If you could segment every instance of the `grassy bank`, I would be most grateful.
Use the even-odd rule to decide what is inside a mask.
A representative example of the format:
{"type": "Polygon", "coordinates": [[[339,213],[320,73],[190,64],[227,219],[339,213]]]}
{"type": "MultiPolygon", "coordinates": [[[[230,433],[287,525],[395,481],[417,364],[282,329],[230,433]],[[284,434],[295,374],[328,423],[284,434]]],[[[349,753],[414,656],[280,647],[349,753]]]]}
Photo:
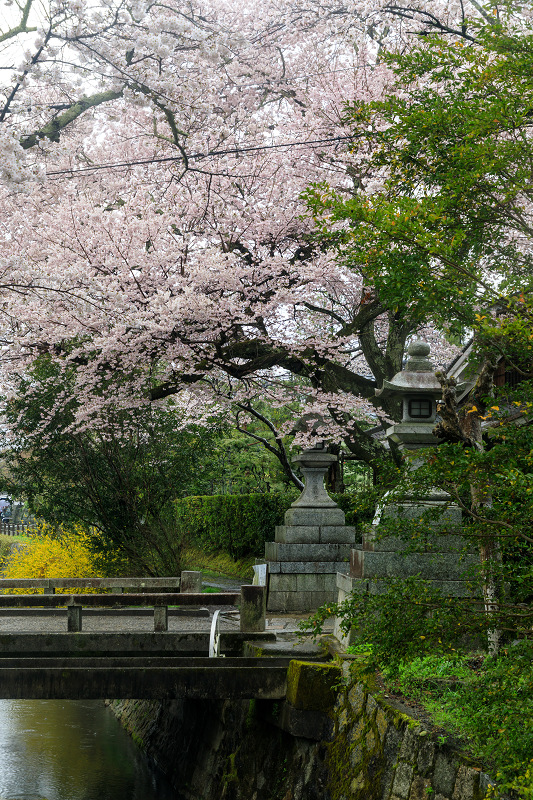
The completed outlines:
{"type": "Polygon", "coordinates": [[[207,553],[199,549],[193,548],[187,548],[183,555],[183,568],[189,570],[198,570],[209,576],[218,576],[237,579],[242,579],[246,581],[251,581],[253,574],[252,568],[255,563],[255,557],[246,557],[235,559],[228,554],[223,552],[215,553],[207,553]]]}
{"type": "Polygon", "coordinates": [[[524,800],[533,800],[533,641],[523,640],[508,644],[497,657],[491,657],[485,652],[451,653],[446,655],[432,654],[404,661],[392,668],[384,667],[381,672],[385,690],[415,702],[427,712],[433,724],[450,736],[489,773],[496,778],[500,789],[524,800]]]}

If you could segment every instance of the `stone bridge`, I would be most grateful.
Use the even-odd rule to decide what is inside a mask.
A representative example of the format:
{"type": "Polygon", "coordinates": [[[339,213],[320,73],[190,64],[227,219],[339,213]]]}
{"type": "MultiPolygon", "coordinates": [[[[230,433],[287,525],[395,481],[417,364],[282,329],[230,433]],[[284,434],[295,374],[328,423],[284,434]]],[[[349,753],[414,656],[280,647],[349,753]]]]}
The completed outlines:
{"type": "Polygon", "coordinates": [[[36,615],[45,609],[66,608],[67,626],[66,632],[0,633],[0,698],[17,699],[78,699],[121,698],[164,700],[181,698],[202,699],[258,699],[281,700],[286,696],[288,664],[298,655],[286,646],[276,650],[276,634],[265,630],[265,588],[260,586],[242,586],[240,592],[204,593],[171,591],[167,592],[92,594],[64,594],[0,595],[0,610],[36,615]],[[238,606],[240,611],[240,630],[230,631],[200,631],[174,632],[167,629],[167,609],[175,604],[181,607],[216,606],[238,606]],[[150,607],[154,610],[154,632],[82,632],[82,611],[84,607],[114,609],[134,609],[150,607]],[[258,657],[257,653],[271,647],[271,657],[258,657]],[[213,653],[213,640],[216,632],[217,646],[213,653]]]}

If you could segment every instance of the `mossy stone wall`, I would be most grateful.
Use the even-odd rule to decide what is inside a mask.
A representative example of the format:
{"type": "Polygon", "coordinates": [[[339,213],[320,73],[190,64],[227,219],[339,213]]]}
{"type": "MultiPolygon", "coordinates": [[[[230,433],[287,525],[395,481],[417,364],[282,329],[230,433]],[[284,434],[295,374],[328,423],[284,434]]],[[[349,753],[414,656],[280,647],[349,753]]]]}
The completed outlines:
{"type": "MultiPolygon", "coordinates": [[[[329,777],[328,784],[331,800],[481,800],[487,795],[489,779],[476,764],[424,728],[422,724],[396,709],[385,698],[381,698],[369,682],[359,676],[339,688],[335,704],[335,728],[333,741],[329,744],[326,762],[329,777]]],[[[348,665],[344,663],[344,673],[348,674],[348,665]]]]}
{"type": "Polygon", "coordinates": [[[112,708],[131,734],[168,776],[184,800],[482,800],[487,794],[489,779],[477,765],[429,732],[420,723],[393,707],[385,697],[380,698],[371,678],[354,664],[344,660],[334,668],[324,665],[321,683],[319,666],[297,662],[292,666],[288,696],[296,704],[267,701],[176,701],[164,703],[152,701],[113,701],[112,708]],[[315,726],[309,726],[309,734],[296,736],[283,729],[283,720],[318,713],[333,721],[327,739],[312,738],[315,726]],[[306,674],[315,687],[306,693],[306,674]]]}

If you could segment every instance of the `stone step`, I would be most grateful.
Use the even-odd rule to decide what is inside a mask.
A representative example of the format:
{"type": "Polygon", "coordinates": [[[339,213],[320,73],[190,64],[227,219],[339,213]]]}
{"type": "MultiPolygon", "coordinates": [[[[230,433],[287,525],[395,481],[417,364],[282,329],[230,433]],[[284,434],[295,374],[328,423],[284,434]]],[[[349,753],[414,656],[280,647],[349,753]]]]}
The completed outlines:
{"type": "Polygon", "coordinates": [[[267,561],[341,561],[349,559],[352,545],[348,543],[344,544],[318,543],[290,543],[268,542],[265,545],[265,557],[267,561]]]}
{"type": "Polygon", "coordinates": [[[337,584],[336,577],[337,573],[291,573],[287,574],[279,573],[270,574],[269,583],[269,591],[320,591],[335,592],[337,584]]]}
{"type": "MultiPolygon", "coordinates": [[[[439,580],[435,579],[426,581],[431,587],[440,590],[444,596],[455,597],[472,597],[477,598],[480,594],[474,591],[471,586],[467,581],[461,580],[439,580]]],[[[377,578],[367,579],[362,579],[352,578],[352,590],[355,591],[373,594],[379,594],[384,593],[389,589],[390,585],[386,580],[377,578]]]]}
{"type": "MultiPolygon", "coordinates": [[[[381,514],[376,516],[383,520],[388,519],[421,520],[425,519],[424,515],[429,511],[438,512],[435,519],[428,520],[428,525],[445,526],[452,525],[459,526],[462,522],[462,512],[460,508],[453,504],[444,507],[439,503],[429,501],[429,502],[394,504],[387,505],[381,510],[381,514]]],[[[377,518],[374,524],[379,524],[377,518]]]]}
{"type": "Polygon", "coordinates": [[[415,547],[417,552],[452,552],[459,553],[463,551],[476,552],[476,548],[473,542],[457,532],[457,527],[442,532],[430,530],[422,537],[417,537],[410,540],[394,536],[384,536],[378,526],[370,526],[363,534],[363,551],[381,551],[385,552],[398,551],[405,551],[409,548],[415,547]]]}
{"type": "Polygon", "coordinates": [[[473,554],[467,554],[459,559],[456,553],[428,553],[412,552],[404,554],[397,552],[372,552],[355,549],[352,553],[350,573],[353,577],[363,578],[405,577],[418,575],[423,579],[448,580],[465,580],[479,565],[479,558],[473,554]]]}
{"type": "Polygon", "coordinates": [[[285,544],[315,544],[319,543],[332,544],[350,544],[352,545],[356,543],[356,529],[352,526],[318,526],[282,525],[275,528],[275,542],[285,544]]]}
{"type": "Polygon", "coordinates": [[[341,508],[336,507],[322,509],[301,507],[291,507],[286,511],[284,519],[285,525],[292,526],[342,526],[345,522],[345,515],[341,508]]]}
{"type": "Polygon", "coordinates": [[[267,610],[271,612],[281,611],[282,612],[313,612],[326,603],[334,602],[336,598],[336,592],[289,591],[277,591],[269,593],[267,604],[267,610]]]}
{"type": "Polygon", "coordinates": [[[303,574],[326,573],[348,572],[350,564],[346,559],[342,561],[269,561],[268,565],[270,575],[281,573],[284,574],[303,574]]]}

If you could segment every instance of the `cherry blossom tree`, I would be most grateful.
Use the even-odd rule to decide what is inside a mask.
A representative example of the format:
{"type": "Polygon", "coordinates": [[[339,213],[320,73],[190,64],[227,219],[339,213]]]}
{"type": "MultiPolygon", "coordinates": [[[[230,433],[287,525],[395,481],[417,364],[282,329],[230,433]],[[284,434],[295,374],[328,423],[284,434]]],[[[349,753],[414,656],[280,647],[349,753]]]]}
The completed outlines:
{"type": "MultiPolygon", "coordinates": [[[[314,220],[306,216],[301,194],[309,183],[326,182],[348,199],[370,185],[361,165],[374,151],[366,139],[354,150],[354,132],[345,119],[345,101],[370,102],[393,91],[394,76],[383,55],[435,30],[460,41],[473,38],[469,16],[490,24],[491,9],[475,2],[433,4],[431,14],[414,3],[356,2],[339,10],[334,3],[241,5],[211,1],[197,6],[178,3],[58,2],[38,6],[30,0],[17,6],[21,15],[1,36],[6,77],[0,114],[2,190],[3,359],[6,385],[39,353],[46,352],[63,364],[76,363],[78,411],[74,426],[95,425],[109,407],[133,407],[172,398],[196,420],[234,403],[251,404],[257,396],[279,405],[293,399],[316,416],[319,437],[345,441],[354,454],[371,462],[383,449],[365,430],[398,415],[395,404],[379,405],[374,389],[400,369],[407,339],[423,328],[428,316],[412,305],[399,312],[359,265],[338,261],[335,248],[313,237],[314,220]]],[[[436,330],[425,327],[440,366],[451,354],[436,330]]]]}

